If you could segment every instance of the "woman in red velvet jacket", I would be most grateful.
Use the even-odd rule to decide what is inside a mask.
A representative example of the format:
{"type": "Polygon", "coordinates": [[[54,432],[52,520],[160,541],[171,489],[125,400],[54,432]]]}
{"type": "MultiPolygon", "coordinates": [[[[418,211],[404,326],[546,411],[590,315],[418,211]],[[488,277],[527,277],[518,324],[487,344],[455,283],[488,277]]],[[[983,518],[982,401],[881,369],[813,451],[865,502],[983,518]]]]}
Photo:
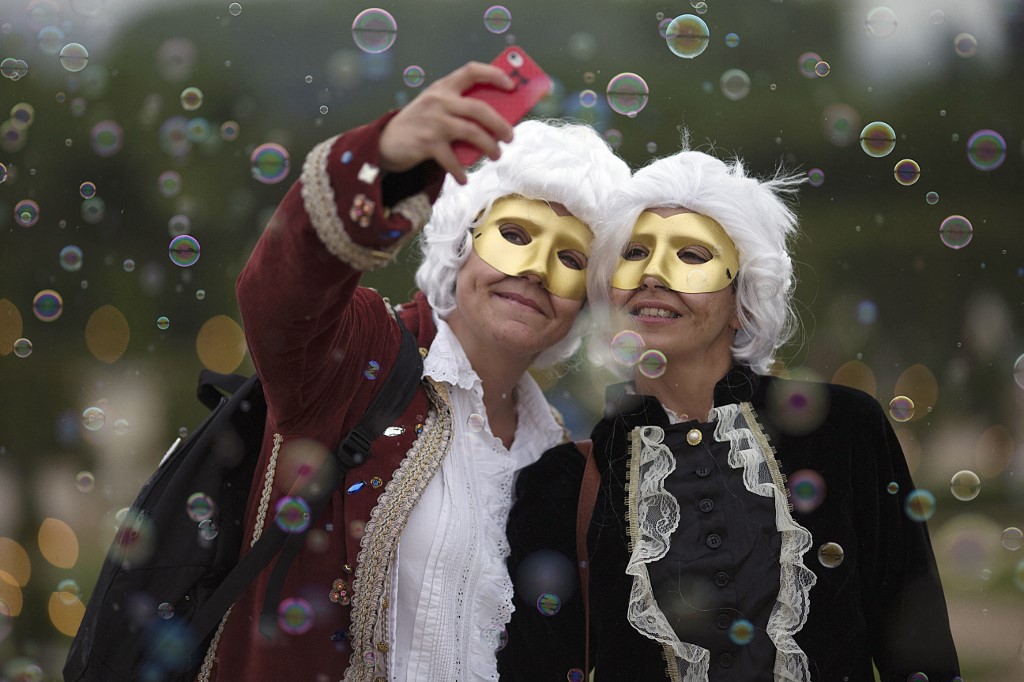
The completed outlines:
{"type": "Polygon", "coordinates": [[[266,392],[269,409],[264,447],[245,522],[254,541],[276,519],[284,498],[300,488],[327,453],[357,423],[395,359],[401,335],[394,317],[400,315],[425,354],[422,385],[404,414],[374,442],[368,462],[350,471],[321,518],[313,519],[306,544],[292,564],[283,586],[278,633],[269,641],[258,630],[269,568],[255,581],[225,617],[206,656],[198,679],[232,682],[259,680],[406,680],[497,679],[495,656],[513,607],[504,528],[515,473],[564,438],[564,431],[526,369],[565,358],[578,346],[577,316],[583,304],[590,228],[605,196],[628,177],[628,169],[590,127],[526,121],[513,129],[490,106],[460,94],[477,83],[512,90],[513,82],[494,66],[472,63],[435,82],[403,109],[319,144],[306,158],[301,177],[281,203],[238,280],[237,292],[250,351],[266,392]],[[420,290],[411,302],[394,308],[373,290],[359,286],[361,272],[385,266],[421,227],[423,262],[416,275],[420,290]],[[471,142],[490,158],[467,176],[450,147],[456,139],[471,142]]]}

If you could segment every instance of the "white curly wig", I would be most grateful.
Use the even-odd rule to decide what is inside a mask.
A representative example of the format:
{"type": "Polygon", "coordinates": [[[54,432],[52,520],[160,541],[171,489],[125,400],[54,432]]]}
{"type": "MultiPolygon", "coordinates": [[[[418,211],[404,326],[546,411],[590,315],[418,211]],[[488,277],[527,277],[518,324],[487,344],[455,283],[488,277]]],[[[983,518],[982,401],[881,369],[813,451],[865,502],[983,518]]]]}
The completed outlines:
{"type": "MultiPolygon", "coordinates": [[[[588,125],[551,121],[529,120],[515,125],[513,142],[501,145],[501,157],[495,161],[486,159],[470,173],[467,185],[459,185],[448,175],[419,241],[423,259],[416,273],[416,283],[443,320],[456,308],[455,290],[457,273],[470,254],[471,244],[469,228],[485,221],[493,202],[504,196],[513,195],[563,204],[570,213],[588,225],[598,235],[607,200],[613,189],[630,178],[629,166],[616,156],[602,137],[588,125]]],[[[540,354],[533,364],[539,367],[549,366],[570,357],[579,345],[585,324],[580,315],[566,338],[540,354]]]]}
{"type": "Polygon", "coordinates": [[[763,374],[768,373],[775,351],[791,338],[798,326],[792,300],[795,284],[792,262],[788,252],[788,242],[797,232],[797,218],[785,201],[794,196],[804,177],[777,171],[773,178],[761,181],[748,176],[740,159],[724,162],[706,153],[689,150],[685,135],[682,152],[654,161],[637,171],[609,202],[605,220],[609,224],[597,231],[588,269],[588,293],[591,304],[607,306],[610,302],[610,281],[640,213],[648,208],[685,208],[712,218],[722,225],[739,250],[739,268],[736,286],[738,315],[741,325],[732,347],[733,357],[763,374]]]}

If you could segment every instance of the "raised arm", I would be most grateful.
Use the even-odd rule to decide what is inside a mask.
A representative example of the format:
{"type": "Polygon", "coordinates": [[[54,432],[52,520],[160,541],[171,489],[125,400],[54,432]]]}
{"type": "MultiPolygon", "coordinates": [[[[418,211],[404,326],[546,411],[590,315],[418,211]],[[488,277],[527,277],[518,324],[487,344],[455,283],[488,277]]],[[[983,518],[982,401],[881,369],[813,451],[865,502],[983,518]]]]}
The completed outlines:
{"type": "Polygon", "coordinates": [[[426,221],[446,171],[462,183],[466,176],[450,148],[454,140],[467,140],[495,159],[499,153],[498,141],[511,139],[511,127],[490,106],[460,94],[477,82],[511,88],[510,79],[496,67],[471,62],[434,83],[403,109],[317,145],[306,158],[300,179],[287,192],[237,281],[237,293],[250,351],[280,425],[286,430],[299,431],[307,423],[344,407],[353,395],[338,391],[338,386],[356,380],[364,373],[368,348],[387,358],[395,354],[399,335],[393,326],[372,323],[386,314],[381,298],[357,286],[361,272],[384,267],[426,221]]]}

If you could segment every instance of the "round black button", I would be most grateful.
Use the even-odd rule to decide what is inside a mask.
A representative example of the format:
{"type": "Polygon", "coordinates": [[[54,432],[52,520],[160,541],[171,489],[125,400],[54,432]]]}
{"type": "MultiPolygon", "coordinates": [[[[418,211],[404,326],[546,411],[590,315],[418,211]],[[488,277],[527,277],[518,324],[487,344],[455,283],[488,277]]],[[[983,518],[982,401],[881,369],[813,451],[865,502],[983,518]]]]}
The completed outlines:
{"type": "Polygon", "coordinates": [[[699,501],[698,506],[701,512],[707,513],[712,511],[714,507],[714,502],[708,498],[704,498],[699,501]]]}
{"type": "Polygon", "coordinates": [[[696,469],[695,473],[701,478],[706,477],[711,474],[711,468],[706,465],[701,465],[696,469]]]}
{"type": "Polygon", "coordinates": [[[718,534],[712,533],[706,537],[706,544],[709,548],[716,549],[722,545],[722,538],[718,534]]]}
{"type": "Polygon", "coordinates": [[[714,574],[714,581],[717,586],[723,587],[729,583],[730,579],[729,575],[725,571],[720,571],[714,574]]]}
{"type": "Polygon", "coordinates": [[[720,613],[716,618],[716,626],[720,629],[727,629],[731,625],[732,621],[731,617],[725,613],[720,613]]]}
{"type": "Polygon", "coordinates": [[[729,667],[733,664],[734,658],[732,654],[727,652],[720,654],[718,660],[719,664],[723,667],[729,667]]]}

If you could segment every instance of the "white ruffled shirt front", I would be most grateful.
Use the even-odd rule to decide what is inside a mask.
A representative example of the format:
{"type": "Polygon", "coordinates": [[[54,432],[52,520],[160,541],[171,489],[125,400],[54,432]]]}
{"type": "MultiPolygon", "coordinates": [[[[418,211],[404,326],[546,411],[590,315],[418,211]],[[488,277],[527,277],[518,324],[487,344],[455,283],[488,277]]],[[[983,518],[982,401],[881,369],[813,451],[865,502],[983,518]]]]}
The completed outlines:
{"type": "Polygon", "coordinates": [[[510,551],[505,531],[516,472],[537,460],[545,450],[563,441],[563,430],[555,420],[537,383],[526,373],[514,389],[519,418],[511,450],[491,433],[484,408],[482,383],[448,324],[436,317],[437,333],[424,362],[423,374],[447,385],[452,405],[454,430],[451,449],[413,510],[399,541],[390,606],[391,682],[426,681],[498,680],[495,650],[500,646],[513,610],[513,586],[505,564],[510,551]]]}

